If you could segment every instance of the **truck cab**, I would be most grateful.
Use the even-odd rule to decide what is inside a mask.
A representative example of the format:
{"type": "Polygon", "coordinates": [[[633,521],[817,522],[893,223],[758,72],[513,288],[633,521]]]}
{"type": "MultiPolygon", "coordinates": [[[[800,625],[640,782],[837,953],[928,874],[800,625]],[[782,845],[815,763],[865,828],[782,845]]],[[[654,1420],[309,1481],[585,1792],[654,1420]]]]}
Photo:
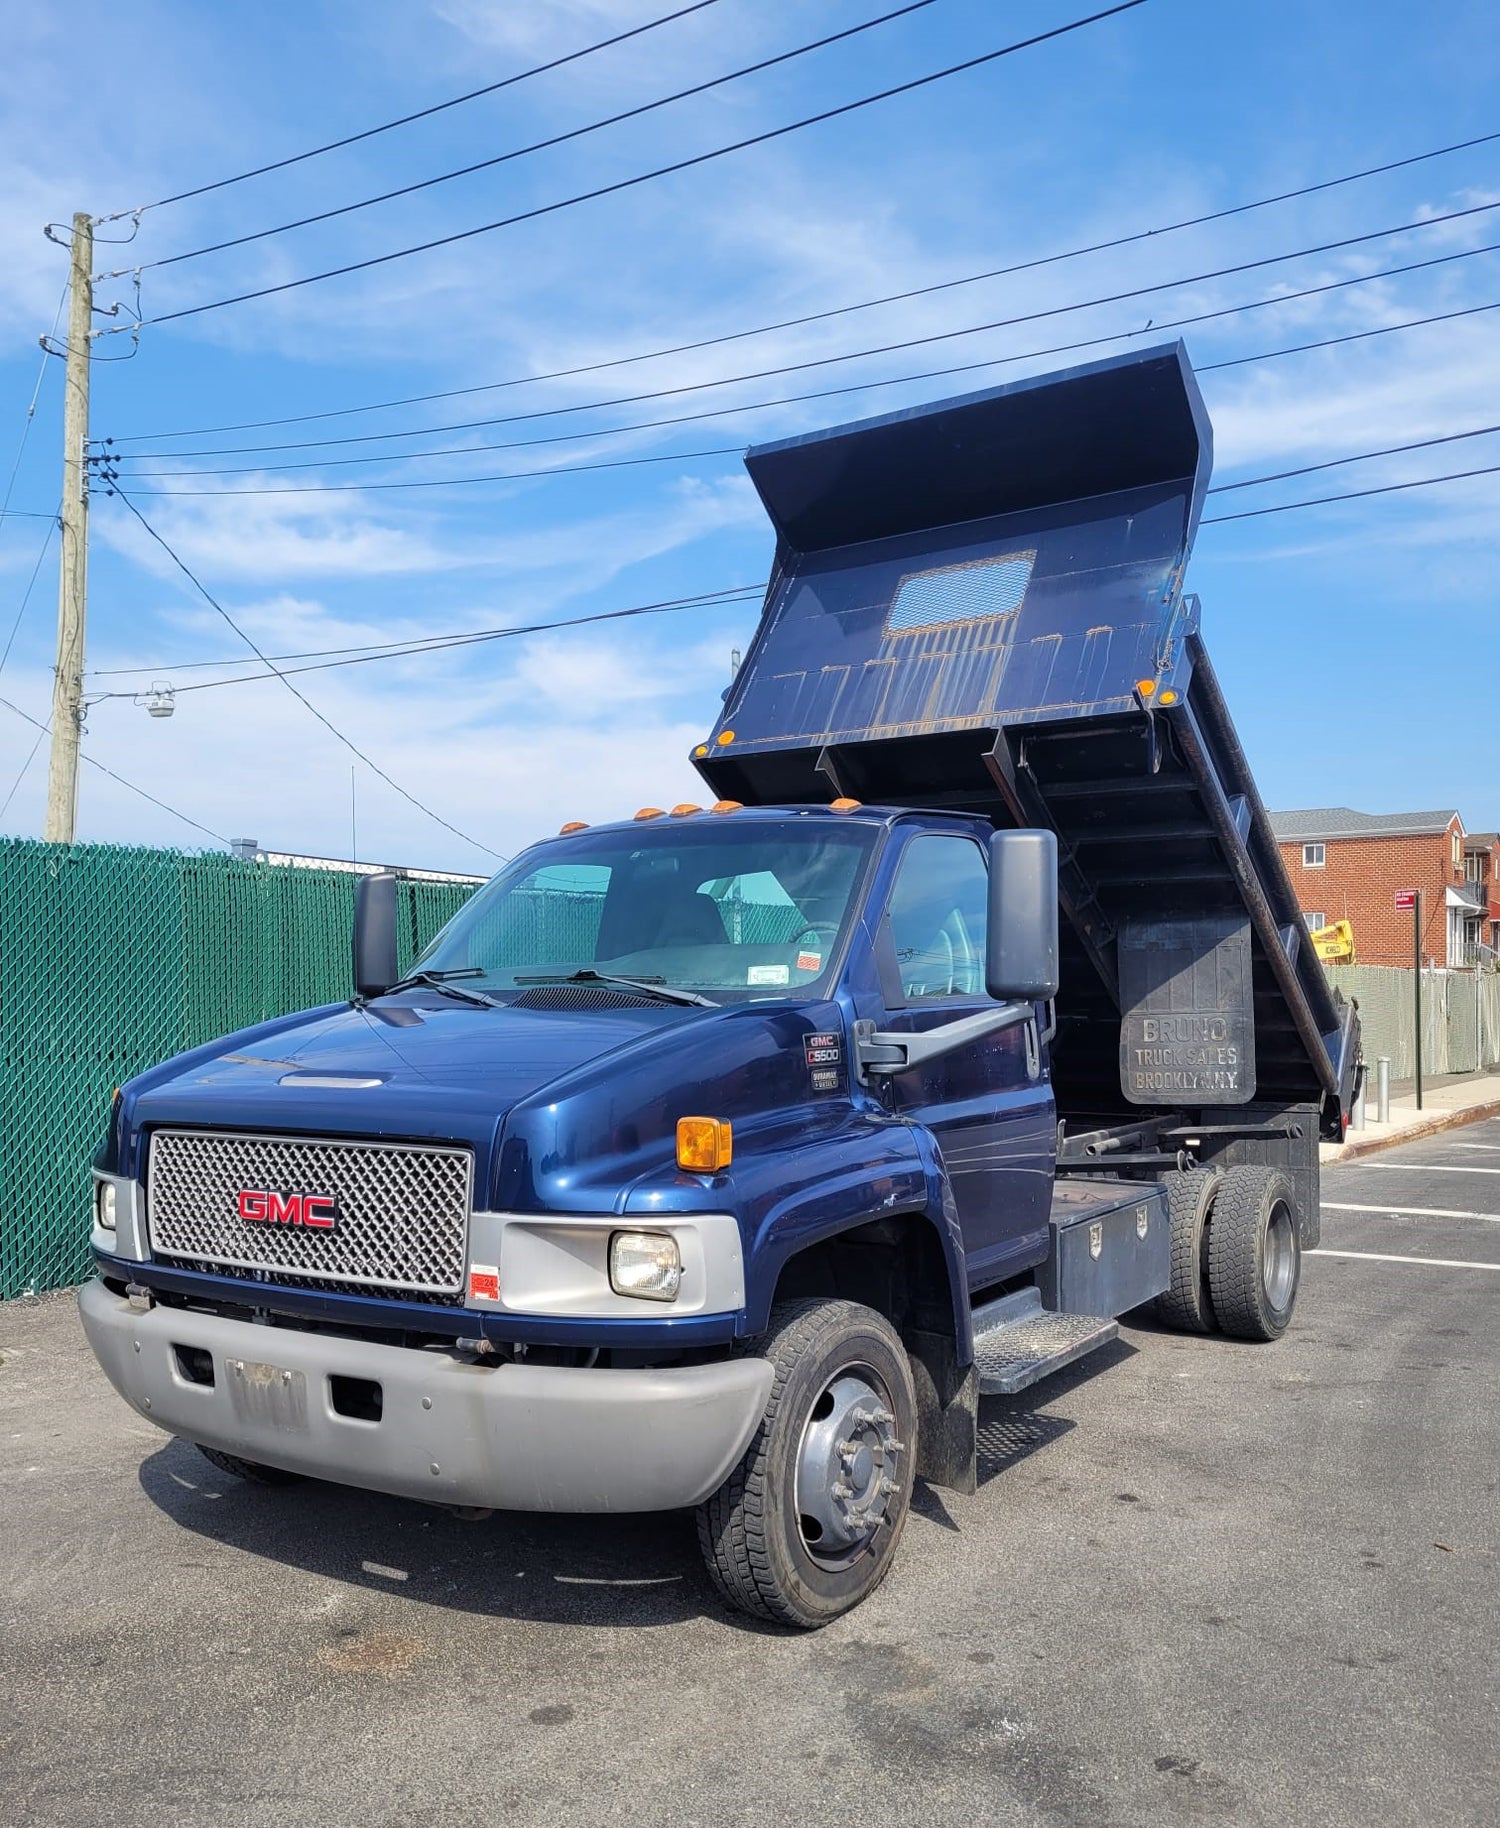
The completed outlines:
{"type": "Polygon", "coordinates": [[[1296,945],[1302,926],[1180,584],[1207,472],[1207,418],[1176,347],[752,452],[748,462],[779,536],[761,629],[720,715],[693,753],[709,794],[608,825],[572,824],[517,857],[402,971],[394,877],[361,883],[348,1003],[286,1017],[164,1063],[122,1088],[95,1165],[95,1279],[79,1298],[92,1349],[126,1402],[233,1473],[276,1484],[311,1476],[467,1509],[610,1511],[695,1507],[708,1572],[729,1603],[769,1621],[815,1628],[867,1596],[891,1564],[917,1479],[973,1491],[979,1395],[1014,1392],[1115,1336],[1118,1316],[1149,1303],[1168,1324],[1271,1341],[1291,1322],[1303,1246],[1317,1237],[1317,1136],[1340,1127],[1358,1070],[1358,1027],[1296,945]]]}

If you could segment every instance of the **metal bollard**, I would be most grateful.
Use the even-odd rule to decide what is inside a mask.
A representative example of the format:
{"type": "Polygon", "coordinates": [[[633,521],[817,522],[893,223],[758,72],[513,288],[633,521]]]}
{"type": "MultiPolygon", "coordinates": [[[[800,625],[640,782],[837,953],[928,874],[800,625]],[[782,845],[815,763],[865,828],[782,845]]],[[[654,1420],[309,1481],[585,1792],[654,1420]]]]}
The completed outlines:
{"type": "Polygon", "coordinates": [[[1377,1061],[1377,1122],[1387,1126],[1390,1121],[1390,1073],[1391,1061],[1389,1056],[1378,1056],[1377,1061]]]}

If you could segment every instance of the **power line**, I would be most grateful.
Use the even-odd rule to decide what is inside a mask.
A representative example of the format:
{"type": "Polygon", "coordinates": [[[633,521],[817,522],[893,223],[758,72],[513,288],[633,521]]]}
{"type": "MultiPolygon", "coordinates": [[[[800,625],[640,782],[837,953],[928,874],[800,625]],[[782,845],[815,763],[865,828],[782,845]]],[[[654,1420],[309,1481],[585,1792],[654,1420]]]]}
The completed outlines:
{"type": "MultiPolygon", "coordinates": [[[[764,598],[764,586],[746,587],[740,595],[717,594],[711,601],[688,599],[589,614],[579,617],[546,621],[460,635],[437,637],[405,646],[398,651],[391,649],[359,653],[350,657],[319,660],[304,665],[257,674],[240,674],[231,678],[200,682],[174,689],[179,692],[201,691],[295,674],[407,657],[498,640],[695,608],[745,607],[764,598]]],[[[134,691],[97,693],[91,701],[137,696],[134,691]]],[[[157,669],[128,669],[132,671],[182,671],[188,668],[167,665],[157,669]]],[[[189,665],[200,666],[231,664],[224,662],[197,662],[189,665]]]]}
{"type": "Polygon", "coordinates": [[[41,727],[32,747],[15,778],[3,802],[0,802],[0,820],[3,818],[29,770],[42,742],[50,732],[50,724],[41,727]]]}
{"type": "MultiPolygon", "coordinates": [[[[309,663],[288,669],[200,682],[175,689],[181,692],[209,690],[311,671],[327,670],[381,660],[396,659],[509,638],[702,607],[739,607],[764,595],[759,586],[735,586],[693,597],[502,628],[428,637],[364,648],[320,650],[277,656],[277,660],[301,660],[309,663]]],[[[1212,496],[1346,465],[1376,460],[1500,432],[1500,423],[1351,454],[1300,467],[1215,486],[1206,492],[1212,496]]],[[[171,663],[112,671],[121,672],[181,671],[234,664],[226,661],[197,661],[174,667],[171,663]]],[[[132,697],[133,692],[107,692],[96,695],[98,699],[132,697]]],[[[1213,520],[1240,518],[1229,514],[1213,520]]],[[[1257,513],[1282,511],[1275,507],[1257,513]]],[[[1489,473],[1473,470],[1463,475],[1489,473]]],[[[1327,500],[1356,498],[1339,496],[1327,500]]]]}
{"type": "Polygon", "coordinates": [[[501,854],[456,827],[398,783],[334,725],[303,693],[275,668],[249,634],[241,627],[140,511],[127,494],[112,486],[109,493],[117,496],[200,594],[265,666],[283,680],[287,688],[332,735],[399,795],[451,833],[485,854],[503,861],[501,854]]]}
{"type": "Polygon", "coordinates": [[[1459,432],[1435,436],[1408,443],[1294,468],[1272,474],[1214,486],[1206,493],[1219,494],[1296,477],[1356,462],[1361,462],[1483,436],[1500,432],[1500,423],[1459,432]]]}
{"type": "MultiPolygon", "coordinates": [[[[461,480],[486,481],[540,479],[555,475],[565,475],[740,454],[743,444],[688,452],[658,454],[626,459],[616,459],[466,479],[445,478],[409,483],[350,484],[349,489],[372,488],[449,486],[461,480]]],[[[125,473],[124,481],[153,477],[254,474],[269,471],[281,472],[309,468],[320,469],[354,463],[394,462],[401,459],[393,456],[329,461],[213,470],[144,470],[125,473]]],[[[494,449],[528,448],[535,445],[563,441],[559,439],[540,439],[503,444],[457,447],[457,455],[494,449]]],[[[141,495],[258,493],[262,491],[212,490],[136,490],[141,495]]],[[[105,481],[121,479],[114,459],[92,459],[97,474],[105,481]]],[[[619,427],[592,434],[584,433],[566,434],[567,439],[608,436],[643,427],[619,427]]],[[[270,493],[326,492],[314,487],[264,491],[270,493]]],[[[430,452],[410,455],[430,457],[456,453],[430,452]]],[[[670,420],[646,424],[678,424],[685,421],[670,420]]],[[[742,409],[720,409],[752,411],[761,409],[749,407],[742,409]]],[[[708,414],[688,418],[715,416],[708,414]]]]}
{"type": "MultiPolygon", "coordinates": [[[[764,586],[760,584],[722,587],[712,591],[559,621],[445,633],[385,643],[366,643],[337,648],[299,651],[268,656],[270,662],[319,659],[331,656],[402,657],[405,653],[482,641],[599,621],[680,609],[734,606],[741,599],[764,597],[764,586]]],[[[242,664],[239,658],[180,662],[163,661],[128,667],[91,670],[90,677],[138,675],[167,671],[178,672],[242,664]]],[[[126,694],[102,694],[98,696],[120,696],[126,694]]]]}
{"type": "Polygon", "coordinates": [[[42,386],[48,369],[50,358],[49,342],[56,332],[70,288],[65,282],[60,295],[50,331],[41,339],[43,354],[31,397],[25,413],[21,435],[0,506],[0,524],[14,513],[19,518],[41,518],[26,511],[11,511],[10,503],[34,420],[42,386]]]}
{"type": "MultiPolygon", "coordinates": [[[[410,461],[602,439],[770,410],[774,408],[987,369],[1137,339],[1143,332],[1135,328],[1026,351],[899,376],[872,379],[687,414],[533,438],[443,447],[427,451],[378,453],[364,456],[210,468],[136,469],[125,473],[132,481],[144,477],[194,477],[274,473],[410,461]]],[[[1157,335],[1168,332],[1500,251],[1500,242],[1461,251],[1241,303],[1148,326],[1157,335]]],[[[372,488],[452,486],[463,481],[512,480],[560,475],[595,469],[732,454],[735,447],[716,447],[705,451],[660,455],[469,478],[442,478],[419,483],[383,483],[351,485],[372,488]]],[[[89,459],[106,480],[117,475],[122,458],[135,463],[214,453],[114,453],[89,459]]],[[[1483,306],[1415,321],[1421,323],[1493,308],[1483,306]]],[[[177,494],[241,492],[170,490],[155,493],[177,494]]],[[[267,493],[330,492],[292,489],[267,493]]],[[[1347,339],[1384,332],[1359,332],[1347,339]]]]}
{"type": "MultiPolygon", "coordinates": [[[[945,331],[713,379],[642,391],[634,394],[429,427],[242,446],[118,454],[120,459],[135,462],[201,458],[205,456],[245,455],[365,445],[565,417],[627,405],[637,405],[761,379],[769,379],[1028,324],[1148,296],[1443,225],[1500,209],[1500,201],[1492,201],[1420,220],[1240,262],[1194,274],[945,331]]],[[[1293,295],[1279,294],[1258,303],[1271,305],[1288,296],[1306,296],[1490,252],[1500,243],[1483,246],[1334,282],[1293,295]]]]}
{"type": "MultiPolygon", "coordinates": [[[[642,462],[685,462],[691,459],[744,454],[742,445],[692,452],[666,453],[656,458],[594,464],[569,465],[526,471],[407,481],[195,489],[135,489],[136,494],[163,498],[265,496],[461,487],[500,481],[537,481],[642,462]]],[[[1330,348],[1500,310],[1499,300],[1204,364],[1195,364],[1195,373],[1203,374],[1330,348]]],[[[789,397],[768,406],[943,377],[1131,339],[1139,332],[1126,332],[963,365],[789,397]]],[[[1196,320],[1179,320],[1155,328],[1176,329],[1196,320]]],[[[1245,307],[1233,307],[1229,312],[1204,315],[1232,315],[1245,307]]],[[[183,471],[163,475],[192,475],[183,471]]]]}
{"type": "Polygon", "coordinates": [[[1468,478],[1500,473],[1500,464],[1467,471],[1374,487],[1366,489],[1205,518],[1200,524],[1207,525],[1258,517],[1310,507],[1421,488],[1468,478]]]}
{"type": "Polygon", "coordinates": [[[718,0],[693,0],[692,4],[503,79],[442,102],[296,154],[205,184],[100,219],[101,224],[140,216],[152,210],[213,192],[253,178],[278,171],[432,116],[580,60],[595,53],[650,32],[662,26],[716,4],[718,0]]]}
{"type": "Polygon", "coordinates": [[[798,130],[837,118],[1072,33],[1146,4],[1146,0],[1120,0],[1113,6],[926,75],[717,148],[494,221],[327,270],[141,320],[143,326],[158,325],[337,278],[451,245],[625,190],[785,136],[798,130]]]}
{"type": "Polygon", "coordinates": [[[698,340],[538,374],[346,407],[263,420],[119,436],[114,443],[204,436],[277,427],[393,409],[568,378],[700,350],[1016,274],[1211,223],[1398,170],[1500,139],[1500,132],[1463,141],[1226,208],[1006,266],[698,340]]]}
{"type": "Polygon", "coordinates": [[[3,651],[0,651],[0,673],[4,669],[27,608],[40,571],[58,524],[57,516],[53,516],[22,596],[3,651]]]}
{"type": "Polygon", "coordinates": [[[149,271],[244,246],[301,228],[322,223],[444,184],[584,137],[793,60],[934,4],[936,0],[910,0],[901,7],[805,44],[615,114],[510,151],[354,202],[308,215],[285,223],[164,257],[108,276],[149,271]]]}
{"type": "MultiPolygon", "coordinates": [[[[229,840],[223,835],[207,827],[158,798],[116,772],[84,751],[80,751],[82,760],[130,791],[188,825],[221,843],[227,844],[229,840]]],[[[45,735],[50,731],[50,724],[44,724],[4,697],[0,697],[0,704],[45,735]]]]}

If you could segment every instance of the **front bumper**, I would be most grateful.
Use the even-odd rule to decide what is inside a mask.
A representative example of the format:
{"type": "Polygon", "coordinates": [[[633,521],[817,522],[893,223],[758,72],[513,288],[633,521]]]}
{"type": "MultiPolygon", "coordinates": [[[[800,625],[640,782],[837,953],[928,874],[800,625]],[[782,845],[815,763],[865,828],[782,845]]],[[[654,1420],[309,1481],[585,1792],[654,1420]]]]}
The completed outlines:
{"type": "Polygon", "coordinates": [[[141,1311],[96,1280],[81,1288],[78,1307],[89,1344],[116,1389],[146,1420],[186,1439],[285,1470],[423,1501],[529,1511],[630,1512],[690,1507],[716,1490],[744,1452],[764,1412],[774,1376],[770,1362],[752,1356],[692,1367],[627,1370],[472,1364],[447,1355],[251,1323],[159,1305],[141,1311]],[[381,1386],[380,1420],[357,1419],[333,1408],[333,1378],[365,1379],[381,1386]],[[207,1353],[213,1369],[212,1385],[187,1378],[178,1348],[207,1353]]]}

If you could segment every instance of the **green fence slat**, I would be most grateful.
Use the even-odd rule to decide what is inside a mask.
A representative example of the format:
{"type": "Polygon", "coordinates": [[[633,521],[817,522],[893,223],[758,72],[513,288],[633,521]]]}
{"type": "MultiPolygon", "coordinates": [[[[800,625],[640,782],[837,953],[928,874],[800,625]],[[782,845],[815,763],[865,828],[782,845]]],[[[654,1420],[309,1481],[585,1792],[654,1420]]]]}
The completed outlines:
{"type": "MultiPolygon", "coordinates": [[[[351,986],[350,940],[356,876],[351,872],[110,845],[56,846],[32,840],[0,839],[0,1299],[74,1284],[89,1274],[90,1160],[106,1122],[112,1090],[124,1080],[174,1054],[265,1019],[348,997],[351,986]]],[[[475,884],[402,880],[404,966],[467,900],[475,884]]]]}

